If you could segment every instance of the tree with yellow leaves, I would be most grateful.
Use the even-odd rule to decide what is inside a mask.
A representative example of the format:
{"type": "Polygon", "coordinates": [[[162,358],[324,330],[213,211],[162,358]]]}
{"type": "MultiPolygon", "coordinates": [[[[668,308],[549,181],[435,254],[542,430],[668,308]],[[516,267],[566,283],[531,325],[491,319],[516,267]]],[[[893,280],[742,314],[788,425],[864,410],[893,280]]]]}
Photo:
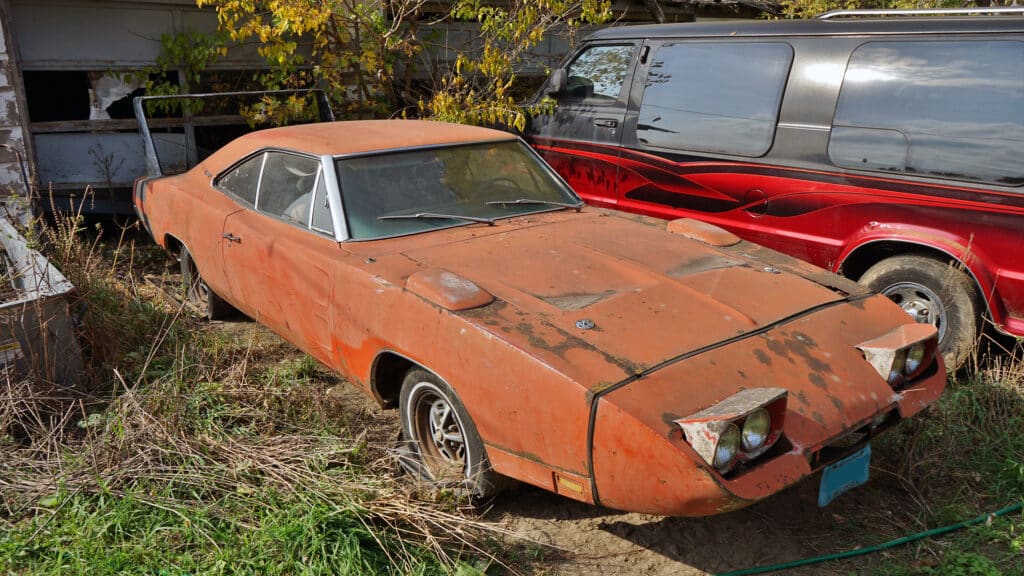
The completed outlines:
{"type": "MultiPolygon", "coordinates": [[[[343,117],[369,117],[386,115],[398,105],[400,100],[394,89],[396,64],[402,59],[412,58],[420,48],[415,38],[416,18],[426,0],[383,0],[379,2],[355,0],[197,0],[198,6],[212,6],[217,12],[219,27],[233,43],[256,42],[259,53],[269,63],[269,71],[260,75],[259,84],[266,89],[302,88],[315,86],[325,89],[343,117]]],[[[280,104],[267,100],[258,112],[264,115],[260,120],[273,120],[280,104]]]]}
{"type": "MultiPolygon", "coordinates": [[[[553,29],[570,34],[582,25],[602,22],[611,17],[610,0],[509,0],[505,1],[455,0],[437,20],[477,23],[480,37],[476,51],[458,53],[452,66],[438,70],[433,84],[420,97],[411,95],[411,78],[424,47],[417,34],[427,0],[196,0],[199,6],[212,6],[217,12],[220,30],[234,43],[255,42],[271,68],[259,77],[259,84],[266,89],[317,87],[324,88],[342,118],[375,117],[411,113],[458,122],[523,126],[526,118],[510,93],[522,58],[553,29]]],[[[268,99],[249,112],[257,121],[272,121],[285,115],[287,104],[268,99]]]]}
{"type": "Polygon", "coordinates": [[[526,115],[513,96],[512,91],[518,68],[529,51],[538,45],[548,33],[557,32],[573,35],[582,25],[603,23],[611,17],[611,0],[509,0],[498,3],[481,0],[454,0],[450,15],[456,20],[476,22],[480,25],[480,47],[477,51],[459,53],[451,70],[443,76],[431,95],[418,104],[426,115],[437,119],[464,123],[507,126],[521,130],[525,128],[526,115]]]}

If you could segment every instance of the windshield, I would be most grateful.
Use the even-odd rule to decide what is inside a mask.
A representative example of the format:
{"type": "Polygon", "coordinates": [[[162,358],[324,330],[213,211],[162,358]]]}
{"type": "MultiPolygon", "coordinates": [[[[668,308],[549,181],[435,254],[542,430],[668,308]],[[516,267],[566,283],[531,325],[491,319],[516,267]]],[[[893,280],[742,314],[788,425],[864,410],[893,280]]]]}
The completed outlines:
{"type": "Polygon", "coordinates": [[[339,159],[337,163],[342,197],[351,239],[383,238],[481,222],[487,224],[496,219],[581,205],[579,198],[521,141],[497,142],[421,149],[339,159]]]}

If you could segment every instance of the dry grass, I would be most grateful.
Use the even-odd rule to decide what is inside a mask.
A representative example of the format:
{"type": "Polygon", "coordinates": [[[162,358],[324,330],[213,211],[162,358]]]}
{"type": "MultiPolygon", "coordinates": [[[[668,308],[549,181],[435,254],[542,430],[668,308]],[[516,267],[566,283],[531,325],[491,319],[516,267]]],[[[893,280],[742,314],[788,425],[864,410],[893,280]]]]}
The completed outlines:
{"type": "MultiPolygon", "coordinates": [[[[24,572],[58,570],[61,554],[75,554],[73,541],[56,550],[51,542],[71,523],[83,521],[71,509],[88,508],[87,518],[98,517],[111,498],[163,514],[163,523],[180,524],[206,542],[184,548],[198,564],[181,566],[186,571],[204,571],[205,562],[227,553],[225,541],[241,541],[275,519],[261,515],[269,509],[298,518],[309,510],[321,510],[325,519],[342,517],[362,528],[356,565],[396,573],[444,573],[469,561],[484,565],[500,564],[494,553],[507,534],[452,501],[437,502],[417,498],[407,480],[394,474],[396,467],[382,444],[372,445],[364,435],[352,434],[351,415],[331,414],[326,390],[338,383],[308,359],[281,361],[272,355],[263,356],[254,341],[213,330],[185,314],[181,305],[137,279],[165,264],[151,249],[136,250],[131,231],[120,230],[116,245],[107,247],[97,230],[85,235],[79,219],[69,218],[44,230],[37,238],[49,256],[76,285],[81,303],[81,333],[86,355],[86,378],[79,390],[8,381],[0,389],[0,547],[12,553],[3,569],[24,572]],[[47,554],[32,553],[44,541],[47,554]]],[[[309,550],[298,553],[314,572],[338,572],[338,561],[309,550]]],[[[277,566],[280,543],[250,543],[249,556],[268,555],[266,566],[277,566]]],[[[131,549],[130,536],[110,543],[131,549]]],[[[90,534],[90,525],[75,530],[90,534]]]]}

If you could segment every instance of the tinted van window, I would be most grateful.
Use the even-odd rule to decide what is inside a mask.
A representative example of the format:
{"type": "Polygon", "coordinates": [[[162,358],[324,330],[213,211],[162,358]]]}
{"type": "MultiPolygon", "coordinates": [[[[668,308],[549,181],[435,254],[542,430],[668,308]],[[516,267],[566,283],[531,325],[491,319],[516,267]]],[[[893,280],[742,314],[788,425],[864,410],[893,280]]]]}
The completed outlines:
{"type": "Polygon", "coordinates": [[[620,45],[618,46],[595,46],[581,53],[567,69],[566,97],[572,99],[590,100],[595,99],[611,102],[619,99],[625,80],[634,47],[630,45],[620,45]]]}
{"type": "Polygon", "coordinates": [[[640,143],[647,146],[755,157],[765,154],[772,144],[783,91],[792,59],[793,49],[786,43],[729,43],[684,43],[663,45],[655,52],[647,79],[638,121],[637,136],[640,143]]]}
{"type": "Polygon", "coordinates": [[[1024,43],[1015,41],[949,41],[945,42],[869,42],[858,48],[851,57],[838,101],[829,147],[829,157],[838,166],[900,172],[1011,185],[1024,184],[1024,43]]]}

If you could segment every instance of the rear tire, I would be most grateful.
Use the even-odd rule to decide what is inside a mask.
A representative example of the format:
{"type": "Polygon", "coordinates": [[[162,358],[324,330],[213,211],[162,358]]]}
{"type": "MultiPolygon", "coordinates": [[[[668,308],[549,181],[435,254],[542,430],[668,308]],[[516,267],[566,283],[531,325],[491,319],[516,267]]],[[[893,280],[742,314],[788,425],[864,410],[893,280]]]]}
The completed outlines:
{"type": "Polygon", "coordinates": [[[943,355],[948,372],[954,371],[963,365],[974,351],[980,329],[982,311],[976,286],[972,278],[956,264],[921,255],[901,255],[888,258],[877,263],[866,271],[858,281],[893,300],[918,322],[933,324],[939,331],[939,349],[943,355]]]}
{"type": "Polygon", "coordinates": [[[503,490],[510,480],[494,471],[491,467],[482,441],[467,411],[450,386],[431,372],[418,368],[412,368],[403,380],[399,401],[403,439],[411,445],[415,457],[419,460],[420,476],[438,489],[448,489],[460,496],[484,498],[492,496],[503,490]]]}
{"type": "Polygon", "coordinates": [[[195,307],[207,318],[211,320],[218,320],[232,316],[236,312],[234,308],[210,289],[200,275],[193,259],[188,249],[182,246],[179,258],[181,271],[182,283],[185,293],[186,300],[195,307]]]}

